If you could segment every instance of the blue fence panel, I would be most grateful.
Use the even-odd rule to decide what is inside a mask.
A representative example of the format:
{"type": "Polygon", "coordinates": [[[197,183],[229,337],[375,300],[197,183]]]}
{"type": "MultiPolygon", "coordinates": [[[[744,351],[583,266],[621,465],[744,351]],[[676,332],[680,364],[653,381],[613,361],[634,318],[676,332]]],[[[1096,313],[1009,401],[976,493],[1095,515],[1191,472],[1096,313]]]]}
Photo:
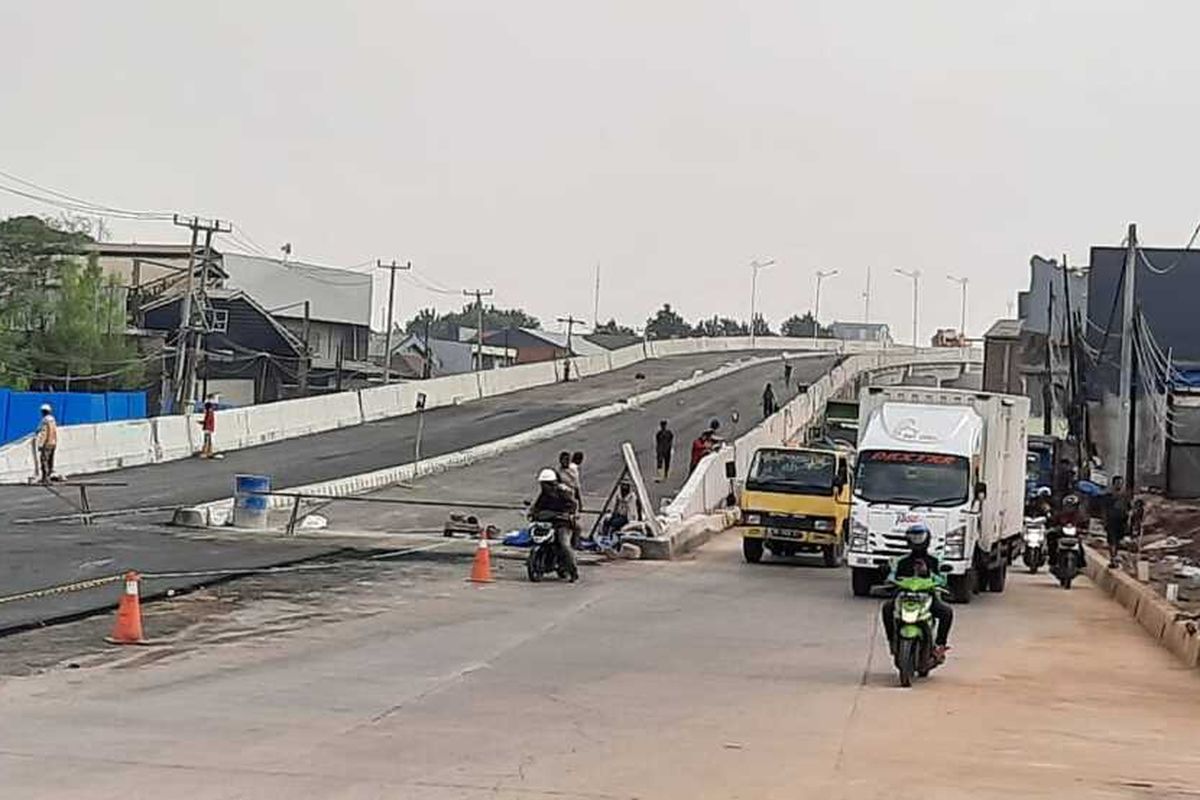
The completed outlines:
{"type": "Polygon", "coordinates": [[[121,392],[109,392],[104,395],[106,416],[105,417],[107,421],[125,420],[130,418],[129,413],[129,394],[121,392]]]}
{"type": "Polygon", "coordinates": [[[146,392],[128,392],[128,419],[143,419],[148,417],[148,411],[147,396],[146,392]]]}
{"type": "Polygon", "coordinates": [[[51,401],[55,409],[64,408],[61,417],[56,412],[56,417],[60,424],[71,425],[96,423],[106,421],[105,399],[103,394],[87,393],[55,393],[55,401],[51,401]]]}
{"type": "Polygon", "coordinates": [[[26,392],[10,392],[6,436],[8,441],[18,439],[31,433],[37,429],[40,419],[40,408],[42,404],[53,401],[52,395],[44,393],[26,392]]]}
{"type": "Polygon", "coordinates": [[[0,387],[0,444],[16,440],[37,430],[40,420],[40,407],[47,402],[60,425],[90,424],[116,420],[143,419],[147,416],[147,398],[145,392],[85,393],[73,392],[20,392],[0,387]]]}

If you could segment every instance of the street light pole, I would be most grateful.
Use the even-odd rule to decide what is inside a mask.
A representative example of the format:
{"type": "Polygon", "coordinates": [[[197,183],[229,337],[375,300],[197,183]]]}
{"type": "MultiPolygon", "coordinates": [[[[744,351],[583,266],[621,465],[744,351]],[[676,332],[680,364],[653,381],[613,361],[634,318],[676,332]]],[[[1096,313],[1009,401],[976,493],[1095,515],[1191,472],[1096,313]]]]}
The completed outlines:
{"type": "Polygon", "coordinates": [[[922,274],[920,270],[905,270],[897,268],[893,271],[897,274],[910,279],[913,284],[912,315],[912,346],[914,350],[918,348],[918,302],[919,280],[922,274]]]}
{"type": "Polygon", "coordinates": [[[959,285],[961,289],[961,302],[960,325],[959,334],[961,339],[965,341],[966,337],[967,311],[967,296],[969,279],[963,277],[959,277],[952,275],[947,275],[948,280],[959,285]]]}
{"type": "Polygon", "coordinates": [[[753,260],[750,263],[752,274],[751,306],[750,311],[750,329],[751,349],[755,349],[756,339],[756,330],[755,321],[757,316],[756,309],[756,290],[757,274],[759,270],[773,265],[776,262],[770,258],[763,261],[753,260]]]}
{"type": "Polygon", "coordinates": [[[840,273],[837,269],[827,271],[817,270],[815,274],[816,286],[814,304],[814,332],[813,336],[814,340],[819,338],[819,327],[821,290],[822,282],[825,278],[834,277],[840,273]]]}

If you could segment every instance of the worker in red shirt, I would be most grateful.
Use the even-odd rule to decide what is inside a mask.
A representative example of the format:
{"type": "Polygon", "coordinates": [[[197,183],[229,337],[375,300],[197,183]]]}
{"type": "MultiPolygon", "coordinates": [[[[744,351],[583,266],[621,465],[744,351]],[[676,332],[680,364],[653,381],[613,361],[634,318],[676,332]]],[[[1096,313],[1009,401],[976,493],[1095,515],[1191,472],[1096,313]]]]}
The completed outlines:
{"type": "Polygon", "coordinates": [[[215,456],[213,440],[215,432],[215,404],[210,397],[204,404],[204,412],[202,420],[200,424],[203,432],[203,443],[200,455],[203,458],[210,459],[215,456]]]}

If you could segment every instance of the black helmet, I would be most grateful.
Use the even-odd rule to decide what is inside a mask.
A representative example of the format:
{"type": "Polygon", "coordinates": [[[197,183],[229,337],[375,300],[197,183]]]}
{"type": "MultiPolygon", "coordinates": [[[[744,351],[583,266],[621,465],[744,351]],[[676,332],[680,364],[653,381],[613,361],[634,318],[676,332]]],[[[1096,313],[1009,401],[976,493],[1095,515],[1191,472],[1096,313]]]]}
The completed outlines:
{"type": "Polygon", "coordinates": [[[915,551],[923,551],[928,549],[931,538],[931,534],[929,529],[924,523],[919,523],[911,526],[905,531],[905,537],[911,549],[915,551]]]}

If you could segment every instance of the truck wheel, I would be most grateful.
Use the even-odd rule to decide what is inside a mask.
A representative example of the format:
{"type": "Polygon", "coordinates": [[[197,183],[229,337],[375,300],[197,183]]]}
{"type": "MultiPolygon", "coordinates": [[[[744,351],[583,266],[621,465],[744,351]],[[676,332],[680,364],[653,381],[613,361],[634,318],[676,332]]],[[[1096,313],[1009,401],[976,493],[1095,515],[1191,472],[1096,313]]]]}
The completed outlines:
{"type": "Polygon", "coordinates": [[[763,539],[743,538],[743,554],[746,562],[753,564],[759,563],[763,556],[764,546],[763,539]]]}
{"type": "Polygon", "coordinates": [[[991,569],[987,572],[987,590],[993,593],[1002,593],[1005,589],[1008,567],[1008,562],[1004,559],[999,565],[991,569]]]}
{"type": "Polygon", "coordinates": [[[853,568],[851,571],[852,592],[855,597],[865,597],[869,596],[877,574],[875,570],[863,568],[853,568]]]}
{"type": "Polygon", "coordinates": [[[975,571],[971,569],[961,575],[950,575],[948,579],[949,598],[952,603],[968,604],[971,602],[975,586],[975,571]]]}
{"type": "Polygon", "coordinates": [[[844,556],[841,545],[827,545],[822,549],[823,561],[824,566],[828,568],[834,568],[838,567],[842,564],[844,556]]]}

